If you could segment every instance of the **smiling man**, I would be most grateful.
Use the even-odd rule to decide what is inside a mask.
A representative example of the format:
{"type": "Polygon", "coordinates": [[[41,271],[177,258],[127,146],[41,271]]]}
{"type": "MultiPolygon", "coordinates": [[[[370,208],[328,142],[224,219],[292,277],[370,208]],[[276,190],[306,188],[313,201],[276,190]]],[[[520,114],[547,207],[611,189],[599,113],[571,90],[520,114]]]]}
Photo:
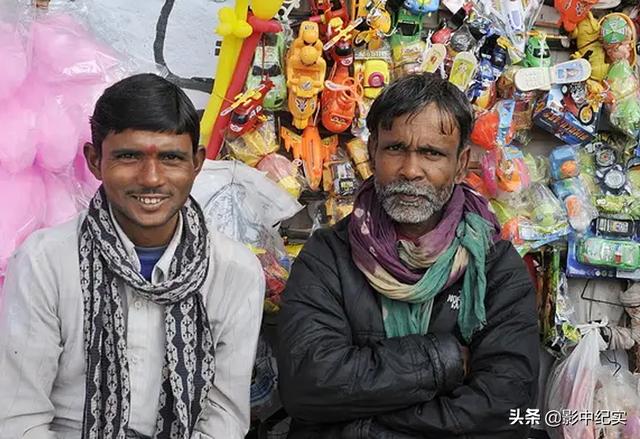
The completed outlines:
{"type": "Polygon", "coordinates": [[[242,439],[249,428],[249,388],[262,312],[264,278],[258,261],[246,248],[207,228],[200,206],[188,195],[204,161],[204,149],[199,146],[199,121],[192,103],[178,87],[154,74],[132,76],[108,88],[97,102],[91,121],[92,141],[84,150],[89,169],[103,183],[86,210],[67,224],[34,233],[13,256],[6,275],[5,296],[0,322],[0,438],[8,438],[194,438],[242,439]]]}
{"type": "Polygon", "coordinates": [[[473,124],[473,112],[465,96],[455,86],[433,74],[409,75],[389,85],[373,104],[366,120],[371,133],[369,148],[374,164],[374,177],[364,183],[357,196],[352,214],[330,230],[319,230],[309,240],[293,266],[283,298],[279,324],[279,382],[283,404],[294,420],[288,438],[400,439],[409,438],[526,439],[527,426],[509,424],[510,410],[535,407],[538,370],[538,334],[534,290],[522,260],[509,242],[500,240],[498,226],[485,201],[463,184],[470,156],[467,140],[473,124]]]}

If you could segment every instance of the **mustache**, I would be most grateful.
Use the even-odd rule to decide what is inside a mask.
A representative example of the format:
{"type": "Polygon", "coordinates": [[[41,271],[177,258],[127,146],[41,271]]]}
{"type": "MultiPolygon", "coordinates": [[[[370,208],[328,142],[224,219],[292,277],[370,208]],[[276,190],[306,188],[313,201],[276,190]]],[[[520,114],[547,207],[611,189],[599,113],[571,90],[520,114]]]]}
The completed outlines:
{"type": "Polygon", "coordinates": [[[400,181],[395,181],[379,188],[382,196],[402,195],[413,196],[418,196],[428,198],[433,198],[437,193],[436,189],[431,185],[422,183],[422,184],[415,183],[405,180],[398,180],[400,181]]]}

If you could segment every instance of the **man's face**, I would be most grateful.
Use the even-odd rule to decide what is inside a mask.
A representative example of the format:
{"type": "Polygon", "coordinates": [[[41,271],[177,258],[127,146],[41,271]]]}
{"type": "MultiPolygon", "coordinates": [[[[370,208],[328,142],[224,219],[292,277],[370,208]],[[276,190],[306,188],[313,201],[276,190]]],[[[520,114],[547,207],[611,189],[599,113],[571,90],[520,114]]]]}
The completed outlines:
{"type": "Polygon", "coordinates": [[[103,141],[100,157],[91,145],[85,146],[85,153],[91,171],[103,184],[106,194],[115,216],[123,230],[135,244],[148,246],[161,245],[169,240],[174,231],[178,212],[187,200],[195,178],[202,166],[204,159],[204,150],[200,149],[194,156],[191,137],[187,134],[177,134],[132,130],[126,130],[117,134],[110,133],[103,141]]]}
{"type": "Polygon", "coordinates": [[[441,115],[435,104],[431,104],[414,116],[404,115],[394,120],[390,130],[379,129],[376,138],[371,139],[371,148],[375,150],[374,156],[374,179],[378,198],[388,215],[397,223],[415,225],[427,223],[449,200],[455,184],[462,182],[466,174],[469,156],[468,147],[458,154],[459,132],[452,120],[444,119],[444,126],[448,134],[442,132],[441,115]]]}

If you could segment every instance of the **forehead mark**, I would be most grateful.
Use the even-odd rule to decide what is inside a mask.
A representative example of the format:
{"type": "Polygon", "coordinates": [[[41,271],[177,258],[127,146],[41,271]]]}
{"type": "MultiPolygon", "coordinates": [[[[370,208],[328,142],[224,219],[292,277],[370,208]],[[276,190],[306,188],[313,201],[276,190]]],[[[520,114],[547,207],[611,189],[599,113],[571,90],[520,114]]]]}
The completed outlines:
{"type": "Polygon", "coordinates": [[[146,154],[155,154],[158,152],[158,148],[155,144],[151,144],[144,147],[144,150],[146,154]]]}

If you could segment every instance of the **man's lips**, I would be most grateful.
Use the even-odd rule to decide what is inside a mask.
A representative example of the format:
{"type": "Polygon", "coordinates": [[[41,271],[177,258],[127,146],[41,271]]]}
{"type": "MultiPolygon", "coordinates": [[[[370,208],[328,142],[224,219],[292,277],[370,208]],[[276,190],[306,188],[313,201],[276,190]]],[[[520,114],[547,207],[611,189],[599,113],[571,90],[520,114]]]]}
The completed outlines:
{"type": "Polygon", "coordinates": [[[136,200],[143,206],[147,208],[149,207],[153,208],[159,206],[170,197],[168,195],[160,194],[132,194],[131,196],[136,200]]]}

